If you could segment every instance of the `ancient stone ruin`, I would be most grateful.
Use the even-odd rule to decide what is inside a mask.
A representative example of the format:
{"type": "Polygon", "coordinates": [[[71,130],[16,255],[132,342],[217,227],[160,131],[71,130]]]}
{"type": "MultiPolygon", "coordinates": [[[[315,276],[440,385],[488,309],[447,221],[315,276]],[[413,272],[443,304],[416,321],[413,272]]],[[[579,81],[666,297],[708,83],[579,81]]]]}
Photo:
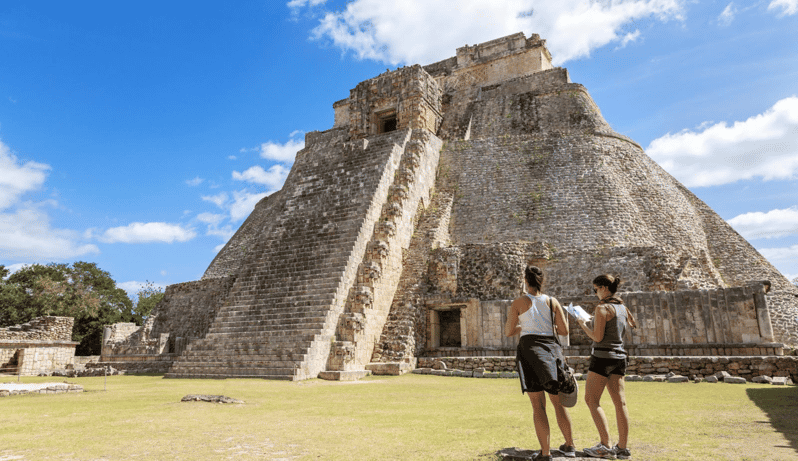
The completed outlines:
{"type": "MultiPolygon", "coordinates": [[[[282,190],[264,198],[207,269],[201,280],[171,286],[142,329],[126,323],[107,327],[101,361],[132,372],[162,372],[172,378],[251,377],[298,380],[310,378],[351,379],[368,372],[399,374],[415,367],[420,358],[514,356],[515,339],[501,335],[508,306],[521,292],[523,267],[532,262],[547,273],[546,291],[562,301],[594,308],[591,280],[601,272],[622,276],[624,296],[642,324],[629,341],[636,356],[782,355],[783,343],[798,344],[798,290],[711,209],[648,157],[638,143],[613,131],[582,84],[572,83],[566,69],[553,67],[543,39],[517,34],[457,50],[456,56],[434,64],[402,67],[357,84],[346,98],[334,103],[335,125],[326,131],[309,133],[282,190]]],[[[569,355],[587,355],[589,340],[577,328],[572,331],[569,355]]]]}
{"type": "Polygon", "coordinates": [[[55,370],[64,369],[73,365],[76,346],[80,343],[72,341],[72,334],[74,319],[70,317],[45,316],[34,319],[25,324],[0,328],[0,374],[31,376],[50,373],[55,370]]]}

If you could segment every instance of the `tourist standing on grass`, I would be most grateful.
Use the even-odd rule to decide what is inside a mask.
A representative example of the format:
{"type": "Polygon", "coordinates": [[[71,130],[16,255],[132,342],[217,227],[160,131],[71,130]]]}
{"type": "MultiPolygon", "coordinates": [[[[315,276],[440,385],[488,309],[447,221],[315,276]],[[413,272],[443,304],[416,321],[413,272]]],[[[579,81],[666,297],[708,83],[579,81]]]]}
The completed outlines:
{"type": "Polygon", "coordinates": [[[631,455],[628,446],[629,417],[625,395],[625,376],[627,365],[627,353],[624,348],[623,339],[625,333],[630,326],[634,328],[636,324],[632,315],[625,307],[622,300],[615,295],[621,279],[610,275],[600,275],[593,280],[593,291],[601,301],[595,310],[592,330],[582,319],[578,320],[579,324],[593,342],[586,387],[585,400],[600,436],[600,442],[595,446],[584,450],[585,454],[592,457],[611,459],[629,459],[631,455]],[[618,442],[613,448],[609,448],[609,430],[606,416],[599,401],[606,386],[615,407],[618,431],[618,442]]]}
{"type": "Polygon", "coordinates": [[[572,436],[570,415],[563,405],[573,406],[573,402],[562,402],[559,393],[558,366],[566,366],[561,347],[555,340],[552,322],[552,311],[555,321],[557,334],[563,336],[568,334],[568,321],[558,301],[542,293],[543,272],[537,267],[527,266],[525,270],[525,283],[526,293],[512,302],[504,333],[509,337],[521,334],[517,351],[517,364],[522,389],[528,396],[532,405],[535,430],[541,449],[534,460],[551,460],[550,445],[550,431],[546,411],[546,399],[543,391],[548,393],[554,408],[558,425],[565,439],[565,444],[559,447],[565,456],[575,457],[575,450],[572,436]]]}

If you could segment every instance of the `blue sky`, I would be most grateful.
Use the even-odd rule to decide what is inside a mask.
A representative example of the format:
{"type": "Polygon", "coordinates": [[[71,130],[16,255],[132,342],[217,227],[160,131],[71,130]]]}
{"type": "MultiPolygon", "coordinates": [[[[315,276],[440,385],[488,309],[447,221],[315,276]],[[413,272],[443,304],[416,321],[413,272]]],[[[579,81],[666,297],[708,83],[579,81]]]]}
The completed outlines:
{"type": "Polygon", "coordinates": [[[482,42],[520,31],[544,37],[557,65],[568,68],[572,81],[584,84],[613,128],[639,142],[652,157],[712,207],[791,280],[798,274],[798,0],[767,0],[750,2],[657,0],[543,2],[534,0],[495,1],[359,0],[340,2],[317,0],[212,2],[59,2],[3,0],[0,4],[0,263],[15,269],[31,263],[90,261],[109,271],[118,284],[132,291],[145,279],[163,285],[199,279],[209,263],[261,198],[280,188],[308,131],[329,129],[333,123],[332,105],[359,82],[404,64],[428,64],[454,55],[457,47],[482,42]]]}

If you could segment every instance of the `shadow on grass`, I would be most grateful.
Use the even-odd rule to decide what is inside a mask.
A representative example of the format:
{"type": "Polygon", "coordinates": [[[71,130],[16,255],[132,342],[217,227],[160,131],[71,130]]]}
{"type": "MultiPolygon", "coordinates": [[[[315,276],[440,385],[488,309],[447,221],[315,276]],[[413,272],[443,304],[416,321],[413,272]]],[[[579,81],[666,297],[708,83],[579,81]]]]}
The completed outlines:
{"type": "Polygon", "coordinates": [[[785,387],[751,388],[746,390],[748,397],[762,410],[766,413],[769,419],[768,423],[777,431],[784,435],[789,444],[775,447],[776,448],[785,448],[790,449],[798,453],[798,420],[795,415],[798,415],[798,387],[794,386],[787,386],[785,387]]]}

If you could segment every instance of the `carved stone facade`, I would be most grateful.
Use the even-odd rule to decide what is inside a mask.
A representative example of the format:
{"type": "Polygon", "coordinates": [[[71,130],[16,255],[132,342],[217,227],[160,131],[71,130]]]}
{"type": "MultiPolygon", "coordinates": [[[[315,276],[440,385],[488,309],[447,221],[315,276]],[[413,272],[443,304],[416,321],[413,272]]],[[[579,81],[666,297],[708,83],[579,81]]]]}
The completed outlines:
{"type": "MultiPolygon", "coordinates": [[[[613,131],[582,84],[571,83],[567,70],[553,67],[543,39],[518,34],[459,49],[454,57],[426,66],[414,65],[387,72],[357,85],[346,98],[334,103],[335,123],[328,131],[308,133],[282,190],[262,200],[206,270],[202,280],[171,287],[144,328],[104,343],[103,360],[141,370],[149,364],[173,377],[254,376],[280,379],[357,378],[369,369],[377,373],[406,371],[424,356],[512,354],[513,340],[501,334],[508,303],[521,294],[523,266],[534,263],[546,271],[546,293],[591,307],[591,279],[602,272],[621,275],[623,295],[644,325],[633,342],[638,354],[739,352],[748,349],[777,354],[783,342],[798,344],[798,290],[716,214],[653,161],[637,143],[613,131]]],[[[572,333],[572,353],[583,354],[584,338],[572,333]]]]}

